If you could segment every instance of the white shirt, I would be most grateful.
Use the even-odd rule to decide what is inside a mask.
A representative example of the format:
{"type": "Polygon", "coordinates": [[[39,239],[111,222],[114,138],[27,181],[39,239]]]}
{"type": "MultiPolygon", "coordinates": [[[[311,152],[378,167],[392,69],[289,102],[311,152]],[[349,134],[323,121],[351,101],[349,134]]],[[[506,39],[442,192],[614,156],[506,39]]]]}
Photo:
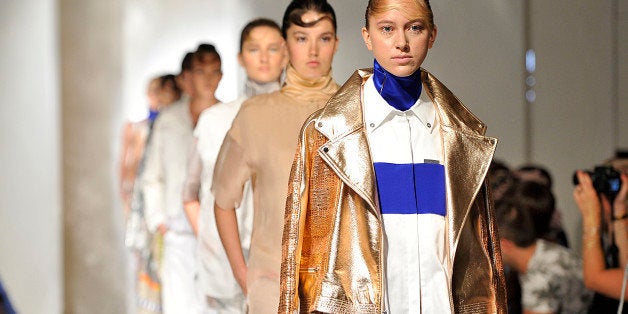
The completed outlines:
{"type": "Polygon", "coordinates": [[[364,121],[377,179],[378,193],[384,226],[386,263],[385,267],[387,308],[390,313],[451,313],[448,284],[447,255],[445,251],[445,217],[446,213],[445,198],[445,179],[442,146],[439,121],[433,104],[419,99],[409,110],[402,112],[389,105],[376,90],[371,76],[364,85],[363,103],[364,121]]]}
{"type": "MultiPolygon", "coordinates": [[[[220,103],[213,105],[201,113],[194,134],[197,139],[197,148],[202,161],[202,167],[200,197],[200,212],[198,224],[198,233],[199,283],[204,293],[214,298],[232,298],[242,291],[232,275],[231,268],[217,230],[214,212],[214,197],[210,190],[212,183],[214,168],[223,140],[242,104],[248,98],[244,96],[230,103],[220,103]]],[[[245,257],[248,257],[253,217],[253,202],[250,187],[250,180],[245,185],[242,201],[236,211],[240,238],[245,257]]]]}
{"type": "Polygon", "coordinates": [[[167,225],[170,232],[182,233],[191,235],[192,231],[184,212],[181,196],[182,187],[186,173],[187,159],[192,146],[193,138],[193,128],[188,105],[189,99],[186,97],[164,109],[156,119],[146,153],[145,169],[141,177],[145,201],[145,210],[147,226],[151,232],[156,232],[156,228],[161,224],[167,225]]]}

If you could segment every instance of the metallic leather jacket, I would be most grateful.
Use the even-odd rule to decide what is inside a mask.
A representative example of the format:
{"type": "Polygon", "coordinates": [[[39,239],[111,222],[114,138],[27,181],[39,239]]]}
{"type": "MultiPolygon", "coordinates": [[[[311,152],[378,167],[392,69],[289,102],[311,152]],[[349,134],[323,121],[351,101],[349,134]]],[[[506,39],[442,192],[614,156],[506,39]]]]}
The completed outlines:
{"type": "MultiPolygon", "coordinates": [[[[323,109],[313,114],[305,123],[301,132],[298,149],[292,169],[286,207],[281,272],[281,295],[279,313],[311,312],[344,313],[384,313],[383,245],[382,222],[378,201],[374,170],[362,116],[362,86],[373,70],[357,70],[323,109]]],[[[451,309],[456,313],[506,313],[506,294],[501,255],[492,204],[485,179],[496,145],[496,139],[483,136],[487,127],[477,118],[441,83],[429,73],[421,69],[424,90],[436,106],[441,125],[447,190],[446,241],[451,309]]]]}

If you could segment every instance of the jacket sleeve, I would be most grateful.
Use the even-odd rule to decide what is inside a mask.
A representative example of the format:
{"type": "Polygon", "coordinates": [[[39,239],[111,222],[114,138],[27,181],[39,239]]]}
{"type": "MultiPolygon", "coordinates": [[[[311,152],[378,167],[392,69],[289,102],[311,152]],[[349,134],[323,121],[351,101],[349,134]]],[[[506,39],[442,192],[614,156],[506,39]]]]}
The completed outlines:
{"type": "Polygon", "coordinates": [[[162,126],[161,121],[158,117],[152,131],[151,138],[146,151],[145,167],[143,171],[141,179],[142,183],[142,191],[144,195],[145,207],[145,217],[147,226],[150,232],[156,232],[158,225],[166,223],[166,216],[164,203],[165,185],[163,178],[163,154],[161,154],[162,148],[162,126]]]}
{"type": "Polygon", "coordinates": [[[298,313],[299,309],[299,269],[303,236],[303,232],[308,204],[308,190],[309,186],[308,181],[310,169],[309,165],[311,157],[308,151],[307,139],[307,126],[307,121],[301,133],[297,150],[290,174],[289,187],[285,210],[283,238],[282,245],[282,259],[280,281],[280,301],[278,313],[298,313]]]}
{"type": "Polygon", "coordinates": [[[188,202],[200,201],[199,194],[200,189],[201,185],[201,176],[203,168],[202,161],[200,154],[198,150],[198,137],[194,142],[194,146],[188,159],[187,170],[186,178],[183,185],[182,196],[182,200],[184,204],[188,202]]]}
{"type": "Polygon", "coordinates": [[[507,300],[506,283],[503,268],[503,264],[500,245],[500,238],[497,229],[497,224],[495,217],[493,199],[487,180],[485,180],[482,188],[487,230],[486,230],[489,240],[486,244],[486,249],[492,257],[493,285],[495,287],[496,309],[497,313],[507,313],[507,300]]]}

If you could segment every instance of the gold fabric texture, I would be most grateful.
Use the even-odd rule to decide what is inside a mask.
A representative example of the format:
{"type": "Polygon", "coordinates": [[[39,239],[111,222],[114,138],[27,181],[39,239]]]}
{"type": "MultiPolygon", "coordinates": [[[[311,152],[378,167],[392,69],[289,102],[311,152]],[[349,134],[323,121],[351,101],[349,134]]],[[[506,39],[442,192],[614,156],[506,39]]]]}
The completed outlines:
{"type": "MultiPolygon", "coordinates": [[[[383,267],[383,234],[373,166],[362,116],[361,97],[362,85],[371,74],[371,70],[358,70],[345,84],[323,109],[311,116],[306,122],[301,133],[297,155],[293,163],[285,215],[282,256],[280,313],[310,312],[347,313],[381,313],[384,309],[382,273],[383,267]]],[[[506,313],[506,298],[500,249],[489,192],[486,187],[485,176],[496,146],[496,139],[484,136],[486,128],[450,91],[428,72],[421,70],[424,89],[435,105],[441,122],[447,195],[446,242],[449,263],[451,306],[454,313],[506,313]]]]}

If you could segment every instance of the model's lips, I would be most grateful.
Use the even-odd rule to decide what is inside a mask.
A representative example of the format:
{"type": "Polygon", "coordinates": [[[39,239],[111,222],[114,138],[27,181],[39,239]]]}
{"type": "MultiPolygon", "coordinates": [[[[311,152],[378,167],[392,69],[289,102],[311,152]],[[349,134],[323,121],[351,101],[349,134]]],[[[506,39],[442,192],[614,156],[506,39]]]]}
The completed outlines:
{"type": "Polygon", "coordinates": [[[396,62],[402,63],[409,62],[412,58],[412,56],[408,55],[398,55],[400,56],[396,56],[392,57],[392,60],[396,62]]]}
{"type": "Polygon", "coordinates": [[[258,71],[263,72],[268,72],[270,69],[270,67],[264,66],[263,67],[259,67],[258,70],[258,71]]]}
{"type": "Polygon", "coordinates": [[[310,67],[317,67],[321,64],[319,63],[321,62],[314,60],[307,62],[307,65],[310,67]]]}

